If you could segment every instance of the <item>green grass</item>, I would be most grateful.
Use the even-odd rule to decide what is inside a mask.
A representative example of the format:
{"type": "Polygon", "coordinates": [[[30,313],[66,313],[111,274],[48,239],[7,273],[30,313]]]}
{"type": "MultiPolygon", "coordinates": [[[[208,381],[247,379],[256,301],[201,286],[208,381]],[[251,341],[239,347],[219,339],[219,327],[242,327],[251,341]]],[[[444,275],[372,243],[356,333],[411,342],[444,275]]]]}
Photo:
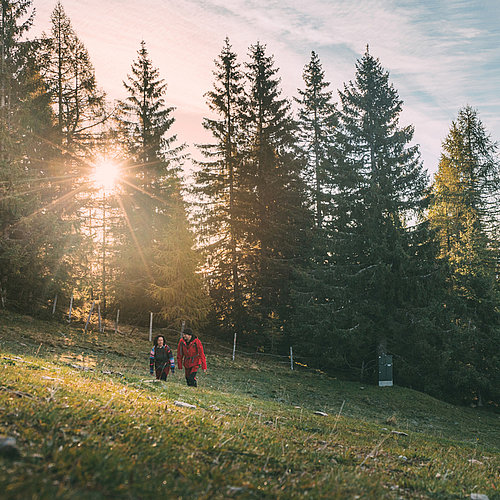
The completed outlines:
{"type": "MultiPolygon", "coordinates": [[[[293,370],[276,362],[238,357],[234,363],[214,339],[205,339],[209,371],[199,375],[199,388],[186,387],[183,374],[177,372],[167,383],[150,381],[148,362],[149,344],[146,331],[129,333],[84,334],[81,328],[44,322],[0,311],[0,435],[15,437],[21,454],[18,458],[0,457],[0,498],[33,498],[201,498],[467,498],[473,491],[498,499],[499,441],[499,415],[470,408],[459,408],[414,391],[398,387],[380,388],[343,381],[302,369],[293,370]],[[196,405],[196,409],[177,407],[176,399],[196,405]],[[315,410],[326,412],[328,416],[314,415],[315,410]]],[[[169,344],[175,348],[175,338],[167,336],[169,344]]]]}

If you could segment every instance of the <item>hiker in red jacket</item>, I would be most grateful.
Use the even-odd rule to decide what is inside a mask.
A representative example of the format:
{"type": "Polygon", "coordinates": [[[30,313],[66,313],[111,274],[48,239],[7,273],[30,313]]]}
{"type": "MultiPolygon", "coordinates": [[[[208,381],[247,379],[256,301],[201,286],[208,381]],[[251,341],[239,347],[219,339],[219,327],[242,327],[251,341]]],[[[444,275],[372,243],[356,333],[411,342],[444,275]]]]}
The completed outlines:
{"type": "Polygon", "coordinates": [[[182,335],[178,345],[177,352],[178,369],[185,368],[185,375],[188,387],[189,386],[197,387],[196,375],[199,368],[201,366],[204,372],[207,370],[206,359],[201,341],[192,333],[191,329],[186,328],[182,335]]]}

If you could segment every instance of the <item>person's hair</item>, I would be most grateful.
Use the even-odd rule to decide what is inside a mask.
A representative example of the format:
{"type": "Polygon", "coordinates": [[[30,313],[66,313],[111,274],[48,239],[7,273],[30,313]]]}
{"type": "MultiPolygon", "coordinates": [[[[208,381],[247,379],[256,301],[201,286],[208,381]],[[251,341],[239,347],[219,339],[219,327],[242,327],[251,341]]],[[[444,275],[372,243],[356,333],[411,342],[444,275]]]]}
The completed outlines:
{"type": "Polygon", "coordinates": [[[157,335],[154,339],[154,345],[156,348],[158,341],[158,340],[160,337],[163,338],[163,342],[165,346],[166,344],[166,340],[164,336],[164,335],[159,334],[161,335],[157,335]]]}
{"type": "Polygon", "coordinates": [[[192,330],[189,328],[185,328],[185,331],[184,329],[183,334],[187,334],[192,336],[193,334],[192,330]]]}

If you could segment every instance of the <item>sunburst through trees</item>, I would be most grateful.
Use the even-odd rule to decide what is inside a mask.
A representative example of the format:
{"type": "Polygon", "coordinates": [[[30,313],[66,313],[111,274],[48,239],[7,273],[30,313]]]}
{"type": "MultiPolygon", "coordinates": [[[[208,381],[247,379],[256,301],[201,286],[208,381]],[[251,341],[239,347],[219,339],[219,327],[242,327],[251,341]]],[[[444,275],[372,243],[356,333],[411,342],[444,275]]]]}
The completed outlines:
{"type": "Polygon", "coordinates": [[[132,72],[138,80],[131,84],[129,98],[112,109],[98,89],[90,59],[61,3],[57,3],[51,17],[52,29],[40,42],[28,45],[20,40],[32,24],[31,1],[19,2],[2,1],[2,8],[2,46],[2,116],[1,225],[0,259],[2,271],[0,277],[2,303],[21,309],[50,312],[52,303],[67,304],[71,295],[77,305],[86,309],[92,300],[100,303],[103,315],[107,309],[122,307],[124,317],[146,318],[149,311],[160,312],[168,321],[176,322],[193,317],[197,323],[202,322],[207,309],[203,304],[203,288],[196,273],[198,262],[181,194],[182,186],[179,173],[182,162],[182,145],[171,145],[177,138],[165,136],[173,123],[172,108],[164,105],[166,87],[149,61],[144,42],[132,72]],[[165,267],[175,265],[161,254],[166,235],[181,246],[179,257],[193,263],[183,267],[182,277],[171,280],[165,267]],[[150,101],[138,104],[132,88],[137,83],[154,90],[150,101]],[[168,289],[169,305],[162,303],[162,289],[168,289]],[[111,127],[110,116],[118,116],[120,127],[111,127]],[[197,291],[189,295],[184,293],[185,286],[197,291]],[[190,308],[197,306],[196,296],[201,306],[192,314],[190,308]],[[124,141],[117,150],[118,138],[124,141]],[[33,99],[25,99],[32,91],[33,99]]]}
{"type": "MultiPolygon", "coordinates": [[[[62,319],[71,298],[74,319],[87,314],[92,303],[105,316],[120,308],[121,318],[136,324],[147,324],[150,312],[158,313],[164,326],[178,329],[183,320],[223,336],[241,335],[251,347],[286,356],[293,345],[299,362],[363,381],[375,380],[378,351],[395,355],[394,376],[400,382],[455,401],[485,403],[498,398],[499,363],[494,351],[499,339],[499,162],[496,142],[490,140],[474,108],[462,109],[444,142],[438,173],[431,188],[409,125],[400,125],[403,102],[380,61],[367,50],[356,62],[354,80],[344,86],[337,104],[315,50],[303,71],[304,87],[293,101],[284,96],[276,62],[263,43],[254,43],[240,63],[227,37],[215,63],[213,87],[206,93],[208,112],[202,124],[211,136],[201,148],[205,161],[191,163],[196,170],[191,191],[182,174],[189,161],[186,145],[174,134],[175,115],[166,80],[153,62],[143,40],[123,81],[124,99],[111,103],[99,86],[89,53],[60,2],[53,9],[49,32],[36,41],[28,38],[34,19],[33,0],[0,0],[0,307],[62,319]]],[[[181,69],[168,77],[184,79],[181,69]]]]}

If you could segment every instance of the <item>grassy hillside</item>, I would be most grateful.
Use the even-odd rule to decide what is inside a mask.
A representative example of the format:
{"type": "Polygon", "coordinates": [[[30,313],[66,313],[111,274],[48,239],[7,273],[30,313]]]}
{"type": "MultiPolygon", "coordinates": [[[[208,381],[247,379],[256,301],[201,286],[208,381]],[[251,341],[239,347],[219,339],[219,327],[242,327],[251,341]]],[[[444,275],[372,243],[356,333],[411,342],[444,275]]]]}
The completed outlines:
{"type": "MultiPolygon", "coordinates": [[[[209,371],[199,375],[199,388],[186,387],[183,374],[178,372],[166,383],[152,381],[149,375],[148,354],[150,347],[145,330],[128,333],[83,333],[82,328],[38,321],[0,311],[0,435],[16,438],[17,448],[0,453],[0,497],[5,498],[197,498],[470,498],[472,492],[499,498],[497,477],[500,464],[500,416],[470,408],[458,408],[409,389],[363,386],[302,369],[293,370],[269,360],[241,358],[232,363],[229,352],[212,339],[205,339],[209,371]],[[191,404],[197,408],[177,407],[176,400],[191,404]]],[[[170,345],[175,348],[175,337],[166,334],[170,345]]]]}

